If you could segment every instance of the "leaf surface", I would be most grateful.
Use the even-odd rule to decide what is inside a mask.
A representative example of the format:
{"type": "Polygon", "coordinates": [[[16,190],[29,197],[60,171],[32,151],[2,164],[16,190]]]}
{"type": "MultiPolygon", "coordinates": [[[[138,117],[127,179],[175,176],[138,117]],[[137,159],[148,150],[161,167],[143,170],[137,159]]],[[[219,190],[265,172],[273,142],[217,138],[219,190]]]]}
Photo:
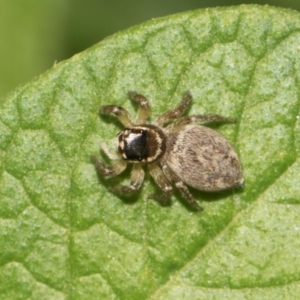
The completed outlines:
{"type": "Polygon", "coordinates": [[[299,99],[300,51],[300,14],[292,11],[253,5],[192,11],[151,21],[119,33],[68,60],[58,64],[35,80],[14,91],[1,101],[0,126],[0,299],[296,299],[300,293],[300,187],[299,183],[300,163],[298,156],[300,147],[299,99]],[[244,170],[246,185],[243,191],[207,194],[193,190],[193,194],[206,209],[203,213],[191,212],[178,193],[174,193],[172,206],[163,207],[145,197],[157,189],[149,176],[136,196],[128,199],[109,193],[109,187],[129,179],[129,171],[113,179],[99,179],[89,158],[91,154],[98,155],[100,141],[109,142],[122,129],[114,117],[99,118],[97,111],[101,104],[115,104],[123,106],[134,116],[137,108],[126,97],[127,90],[136,90],[151,99],[152,119],[179,103],[184,91],[191,90],[194,100],[188,114],[214,113],[238,119],[236,124],[216,127],[233,144],[239,154],[244,170]]]}

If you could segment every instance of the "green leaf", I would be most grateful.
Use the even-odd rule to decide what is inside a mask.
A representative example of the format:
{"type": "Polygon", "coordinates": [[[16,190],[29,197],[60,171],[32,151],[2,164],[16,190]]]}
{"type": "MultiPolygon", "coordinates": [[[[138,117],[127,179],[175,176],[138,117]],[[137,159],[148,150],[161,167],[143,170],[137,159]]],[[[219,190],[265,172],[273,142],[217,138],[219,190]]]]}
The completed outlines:
{"type": "Polygon", "coordinates": [[[58,64],[35,80],[9,94],[1,103],[0,124],[0,299],[297,299],[300,292],[300,186],[299,182],[300,166],[299,156],[300,142],[299,101],[300,49],[300,14],[292,11],[255,5],[192,11],[148,22],[115,35],[66,61],[58,64]],[[89,158],[91,154],[99,155],[99,142],[113,139],[121,128],[114,117],[100,118],[97,113],[100,104],[119,104],[135,115],[136,109],[126,96],[128,90],[136,90],[151,99],[153,118],[178,104],[183,93],[188,89],[193,93],[194,101],[189,113],[215,113],[237,119],[237,124],[216,127],[235,146],[242,162],[247,186],[241,191],[207,194],[193,190],[195,196],[206,209],[203,213],[192,212],[185,205],[179,193],[175,193],[171,207],[163,207],[145,197],[157,189],[153,181],[147,176],[140,193],[128,200],[110,193],[108,188],[128,179],[129,171],[113,179],[99,179],[89,158]]]}

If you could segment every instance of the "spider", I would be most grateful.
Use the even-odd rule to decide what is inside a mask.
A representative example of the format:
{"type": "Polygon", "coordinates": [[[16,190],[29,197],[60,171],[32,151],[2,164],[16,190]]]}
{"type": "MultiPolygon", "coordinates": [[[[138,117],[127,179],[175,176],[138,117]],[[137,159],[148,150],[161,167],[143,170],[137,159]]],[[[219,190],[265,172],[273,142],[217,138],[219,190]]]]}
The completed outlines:
{"type": "Polygon", "coordinates": [[[150,174],[162,192],[157,194],[150,194],[149,198],[165,203],[169,200],[175,186],[193,209],[199,211],[203,210],[192,195],[187,186],[203,191],[209,191],[214,192],[236,187],[242,187],[244,182],[241,166],[237,155],[230,143],[221,135],[210,128],[195,124],[195,123],[218,122],[234,123],[235,120],[214,114],[204,115],[182,116],[191,102],[192,97],[189,91],[185,93],[180,103],[176,108],[169,110],[162,114],[151,125],[147,121],[150,116],[150,109],[149,102],[143,95],[130,91],[127,95],[139,104],[136,123],[133,121],[129,113],[122,107],[115,105],[105,105],[100,108],[100,114],[114,114],[125,127],[117,136],[118,145],[116,153],[111,153],[105,143],[101,145],[103,151],[114,162],[108,167],[95,156],[91,156],[91,160],[99,174],[106,176],[115,176],[124,171],[129,163],[132,164],[131,181],[128,186],[117,186],[110,189],[115,192],[121,194],[131,194],[137,191],[142,185],[145,173],[142,167],[147,166],[150,174]]]}

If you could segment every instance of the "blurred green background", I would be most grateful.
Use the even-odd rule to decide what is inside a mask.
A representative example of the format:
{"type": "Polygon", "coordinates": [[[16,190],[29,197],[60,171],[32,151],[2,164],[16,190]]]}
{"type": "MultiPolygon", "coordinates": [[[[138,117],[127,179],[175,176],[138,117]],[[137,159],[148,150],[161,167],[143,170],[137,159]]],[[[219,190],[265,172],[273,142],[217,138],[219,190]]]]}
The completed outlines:
{"type": "Polygon", "coordinates": [[[98,42],[104,38],[116,32],[151,19],[189,10],[208,7],[256,3],[278,6],[300,10],[300,0],[240,1],[231,1],[213,0],[209,1],[189,0],[153,0],[149,1],[135,0],[112,0],[108,1],[102,0],[0,0],[0,97],[17,86],[30,80],[50,68],[55,63],[68,58],[98,42]]]}

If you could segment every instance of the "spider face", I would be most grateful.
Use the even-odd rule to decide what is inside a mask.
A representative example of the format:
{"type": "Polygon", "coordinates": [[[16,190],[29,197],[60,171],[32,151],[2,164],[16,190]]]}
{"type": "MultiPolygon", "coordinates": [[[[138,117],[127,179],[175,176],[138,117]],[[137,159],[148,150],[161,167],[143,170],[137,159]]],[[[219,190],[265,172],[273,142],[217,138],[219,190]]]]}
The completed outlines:
{"type": "Polygon", "coordinates": [[[134,126],[130,128],[127,128],[118,135],[118,143],[119,141],[118,151],[122,158],[127,161],[133,163],[152,163],[160,159],[164,155],[166,148],[166,138],[162,130],[156,126],[152,125],[143,125],[141,126],[134,126]]]}
{"type": "Polygon", "coordinates": [[[130,186],[118,186],[110,189],[118,193],[125,194],[131,194],[139,189],[144,179],[144,172],[143,168],[146,164],[151,175],[163,193],[150,195],[147,197],[166,203],[172,193],[174,185],[193,208],[199,211],[204,210],[192,196],[187,186],[204,191],[218,191],[236,187],[242,187],[244,183],[240,162],[236,153],[228,141],[222,135],[211,129],[194,123],[199,122],[228,122],[233,124],[234,120],[217,115],[198,115],[181,117],[192,100],[190,93],[186,92],[180,104],[175,108],[164,113],[155,120],[153,124],[148,124],[147,120],[150,115],[150,109],[148,101],[145,97],[134,92],[129,92],[130,98],[139,103],[137,123],[132,122],[130,115],[124,108],[114,105],[108,105],[100,107],[100,112],[104,114],[115,114],[126,128],[118,136],[118,146],[116,154],[112,154],[104,143],[102,149],[113,162],[111,166],[106,166],[95,156],[90,157],[100,175],[111,176],[117,175],[124,171],[128,163],[133,163],[130,186]]]}

